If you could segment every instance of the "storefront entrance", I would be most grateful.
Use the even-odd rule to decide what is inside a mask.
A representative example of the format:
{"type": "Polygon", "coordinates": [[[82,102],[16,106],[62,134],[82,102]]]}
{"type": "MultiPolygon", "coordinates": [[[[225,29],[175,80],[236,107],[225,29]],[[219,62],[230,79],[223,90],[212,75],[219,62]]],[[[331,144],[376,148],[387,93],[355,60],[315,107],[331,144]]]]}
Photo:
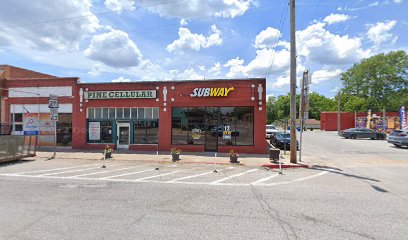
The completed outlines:
{"type": "Polygon", "coordinates": [[[219,113],[218,108],[208,107],[207,109],[207,113],[205,119],[205,151],[210,152],[218,152],[218,145],[219,125],[219,113]]]}
{"type": "Polygon", "coordinates": [[[117,123],[117,131],[118,135],[117,140],[117,148],[120,149],[128,149],[130,141],[130,124],[128,123],[117,123]]]}

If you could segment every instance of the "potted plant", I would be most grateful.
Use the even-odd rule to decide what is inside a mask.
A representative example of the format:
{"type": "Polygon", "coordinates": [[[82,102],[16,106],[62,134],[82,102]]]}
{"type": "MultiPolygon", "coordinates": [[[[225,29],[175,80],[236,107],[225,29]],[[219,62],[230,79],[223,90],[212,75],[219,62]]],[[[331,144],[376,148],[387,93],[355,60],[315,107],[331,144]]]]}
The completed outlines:
{"type": "Polygon", "coordinates": [[[232,149],[228,152],[228,156],[230,157],[230,162],[233,163],[239,163],[238,159],[239,155],[237,152],[232,149]]]}
{"type": "Polygon", "coordinates": [[[104,149],[105,158],[107,159],[108,158],[112,158],[112,152],[113,152],[112,148],[108,145],[106,145],[104,149]]]}
{"type": "Polygon", "coordinates": [[[172,157],[172,161],[175,161],[180,160],[180,155],[182,151],[181,149],[177,148],[172,148],[170,149],[172,157]]]}

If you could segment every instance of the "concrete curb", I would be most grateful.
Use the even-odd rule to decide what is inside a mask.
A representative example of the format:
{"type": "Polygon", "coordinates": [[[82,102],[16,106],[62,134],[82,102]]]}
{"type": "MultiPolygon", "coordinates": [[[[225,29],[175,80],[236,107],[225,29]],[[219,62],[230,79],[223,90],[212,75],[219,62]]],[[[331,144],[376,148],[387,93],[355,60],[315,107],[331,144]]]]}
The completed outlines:
{"type": "MultiPolygon", "coordinates": [[[[281,164],[281,168],[310,168],[310,166],[305,164],[281,164]]],[[[261,165],[261,167],[265,167],[270,168],[277,169],[279,168],[279,164],[277,163],[267,163],[269,164],[265,164],[261,165]]]]}

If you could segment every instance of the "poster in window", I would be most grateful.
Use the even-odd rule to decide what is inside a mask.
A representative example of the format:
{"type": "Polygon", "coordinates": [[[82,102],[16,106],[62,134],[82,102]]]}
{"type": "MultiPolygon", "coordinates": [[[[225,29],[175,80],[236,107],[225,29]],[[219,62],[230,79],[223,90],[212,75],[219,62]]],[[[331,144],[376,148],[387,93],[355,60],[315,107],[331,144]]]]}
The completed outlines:
{"type": "Polygon", "coordinates": [[[39,127],[38,114],[26,113],[24,114],[23,123],[23,127],[24,135],[38,135],[39,131],[39,127]]]}
{"type": "Polygon", "coordinates": [[[100,140],[100,122],[89,122],[89,140],[100,140]]]}
{"type": "Polygon", "coordinates": [[[224,126],[223,137],[223,139],[231,139],[231,135],[230,126],[224,126]]]}
{"type": "Polygon", "coordinates": [[[200,128],[196,127],[192,129],[192,138],[195,140],[199,140],[201,138],[202,132],[200,128]]]}

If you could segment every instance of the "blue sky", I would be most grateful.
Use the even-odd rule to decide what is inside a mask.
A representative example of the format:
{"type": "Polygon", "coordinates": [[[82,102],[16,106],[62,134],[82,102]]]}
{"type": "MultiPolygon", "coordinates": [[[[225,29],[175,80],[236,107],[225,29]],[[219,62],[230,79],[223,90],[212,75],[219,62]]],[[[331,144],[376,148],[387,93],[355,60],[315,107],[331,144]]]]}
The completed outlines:
{"type": "MultiPolygon", "coordinates": [[[[0,64],[12,65],[59,76],[77,76],[84,82],[97,82],[190,79],[224,79],[255,77],[267,77],[267,95],[281,95],[289,92],[289,15],[288,0],[175,0],[171,1],[157,0],[38,0],[30,4],[23,0],[3,0],[0,12],[0,64]]],[[[400,49],[407,50],[408,42],[407,0],[380,0],[376,1],[360,0],[297,0],[297,35],[298,77],[306,68],[312,71],[312,90],[332,98],[341,86],[339,74],[364,58],[380,53],[400,49]]]]}

